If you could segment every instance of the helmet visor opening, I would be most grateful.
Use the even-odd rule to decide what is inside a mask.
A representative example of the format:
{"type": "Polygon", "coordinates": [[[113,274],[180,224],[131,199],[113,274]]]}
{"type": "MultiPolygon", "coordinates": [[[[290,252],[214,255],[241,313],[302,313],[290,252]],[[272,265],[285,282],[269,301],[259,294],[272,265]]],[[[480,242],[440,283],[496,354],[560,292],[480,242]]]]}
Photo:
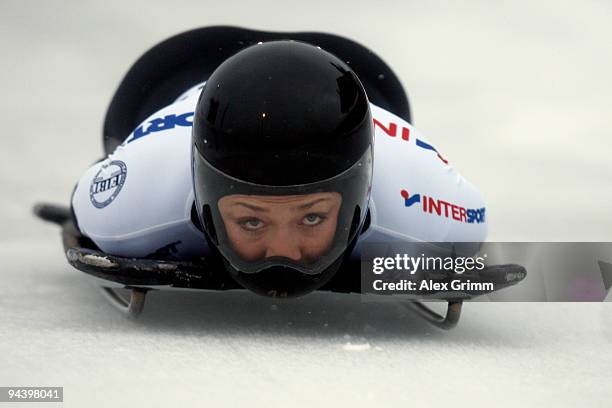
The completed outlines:
{"type": "Polygon", "coordinates": [[[202,223],[214,228],[217,248],[234,269],[246,273],[255,273],[271,267],[283,266],[292,268],[306,274],[317,274],[323,271],[342,255],[359,229],[354,227],[356,221],[361,224],[366,212],[371,180],[372,157],[370,149],[351,167],[335,177],[315,183],[289,186],[271,186],[255,184],[236,179],[215,169],[200,155],[197,149],[193,149],[194,190],[200,217],[209,217],[202,223]],[[204,208],[210,208],[206,215],[202,212],[204,208]]]}

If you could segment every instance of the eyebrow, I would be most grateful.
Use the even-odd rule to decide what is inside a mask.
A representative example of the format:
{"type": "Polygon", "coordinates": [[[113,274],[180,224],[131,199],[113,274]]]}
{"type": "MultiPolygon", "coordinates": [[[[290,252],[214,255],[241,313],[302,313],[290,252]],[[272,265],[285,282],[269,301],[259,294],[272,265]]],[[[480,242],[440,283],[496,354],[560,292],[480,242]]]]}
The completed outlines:
{"type": "Polygon", "coordinates": [[[305,209],[310,208],[316,204],[323,201],[327,201],[330,199],[328,198],[320,198],[308,203],[306,203],[298,206],[297,208],[300,209],[305,209]]]}
{"type": "Polygon", "coordinates": [[[246,203],[242,202],[239,202],[232,204],[232,206],[236,206],[238,205],[243,206],[254,211],[267,212],[269,212],[269,209],[268,209],[251,204],[246,203]]]}

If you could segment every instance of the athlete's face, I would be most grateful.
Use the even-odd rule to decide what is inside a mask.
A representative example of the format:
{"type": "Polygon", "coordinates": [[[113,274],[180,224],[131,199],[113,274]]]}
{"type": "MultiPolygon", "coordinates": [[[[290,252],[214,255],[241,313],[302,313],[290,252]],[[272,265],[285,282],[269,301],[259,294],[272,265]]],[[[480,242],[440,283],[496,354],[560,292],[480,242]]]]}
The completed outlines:
{"type": "Polygon", "coordinates": [[[279,256],[302,262],[310,262],[324,255],[331,247],[336,230],[338,215],[342,199],[341,195],[335,191],[301,195],[275,196],[233,195],[220,198],[218,205],[232,247],[241,258],[247,261],[254,261],[273,256],[279,256]]]}

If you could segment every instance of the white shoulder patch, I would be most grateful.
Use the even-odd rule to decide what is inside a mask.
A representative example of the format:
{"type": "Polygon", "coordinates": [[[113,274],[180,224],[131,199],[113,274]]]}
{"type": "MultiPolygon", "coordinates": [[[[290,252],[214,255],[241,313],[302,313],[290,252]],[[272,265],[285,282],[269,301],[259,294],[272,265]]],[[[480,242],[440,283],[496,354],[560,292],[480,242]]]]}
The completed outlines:
{"type": "Polygon", "coordinates": [[[112,154],[86,171],[80,180],[73,196],[73,206],[81,232],[88,236],[104,251],[112,254],[126,256],[144,256],[152,253],[167,245],[181,243],[183,248],[194,247],[196,251],[200,244],[205,245],[203,237],[193,239],[201,235],[192,225],[190,216],[193,199],[191,176],[191,129],[193,113],[197,95],[188,98],[160,110],[139,125],[112,154]]]}
{"type": "Polygon", "coordinates": [[[382,241],[392,239],[435,242],[454,241],[483,241],[486,236],[486,223],[484,202],[479,192],[452,168],[443,154],[416,129],[410,124],[393,114],[374,105],[371,105],[375,128],[374,165],[372,194],[370,207],[371,215],[371,226],[362,238],[373,241],[382,241]]]}

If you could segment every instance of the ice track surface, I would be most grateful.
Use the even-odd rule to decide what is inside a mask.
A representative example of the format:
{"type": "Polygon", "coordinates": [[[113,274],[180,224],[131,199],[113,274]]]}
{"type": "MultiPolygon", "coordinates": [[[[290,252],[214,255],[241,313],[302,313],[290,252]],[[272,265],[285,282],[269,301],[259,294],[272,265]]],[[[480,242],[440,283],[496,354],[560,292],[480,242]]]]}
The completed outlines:
{"type": "Polygon", "coordinates": [[[200,25],[226,24],[282,31],[313,30],[337,32],[371,47],[392,67],[409,92],[416,124],[459,171],[485,193],[493,240],[611,240],[612,161],[609,131],[612,55],[609,49],[611,6],[604,2],[514,2],[422,3],[374,2],[259,2],[250,6],[233,1],[169,3],[155,6],[148,2],[65,2],[3,1],[0,7],[0,44],[3,55],[0,101],[2,124],[0,143],[0,386],[64,386],[64,406],[250,406],[390,406],[607,407],[612,402],[612,313],[608,304],[467,303],[457,329],[441,332],[393,304],[361,301],[358,296],[319,294],[284,302],[242,293],[152,292],[140,320],[127,320],[107,303],[91,280],[65,263],[57,227],[34,220],[30,208],[36,200],[66,203],[75,182],[85,168],[101,156],[100,129],[106,106],[123,73],[142,52],[165,37],[200,25]]]}

